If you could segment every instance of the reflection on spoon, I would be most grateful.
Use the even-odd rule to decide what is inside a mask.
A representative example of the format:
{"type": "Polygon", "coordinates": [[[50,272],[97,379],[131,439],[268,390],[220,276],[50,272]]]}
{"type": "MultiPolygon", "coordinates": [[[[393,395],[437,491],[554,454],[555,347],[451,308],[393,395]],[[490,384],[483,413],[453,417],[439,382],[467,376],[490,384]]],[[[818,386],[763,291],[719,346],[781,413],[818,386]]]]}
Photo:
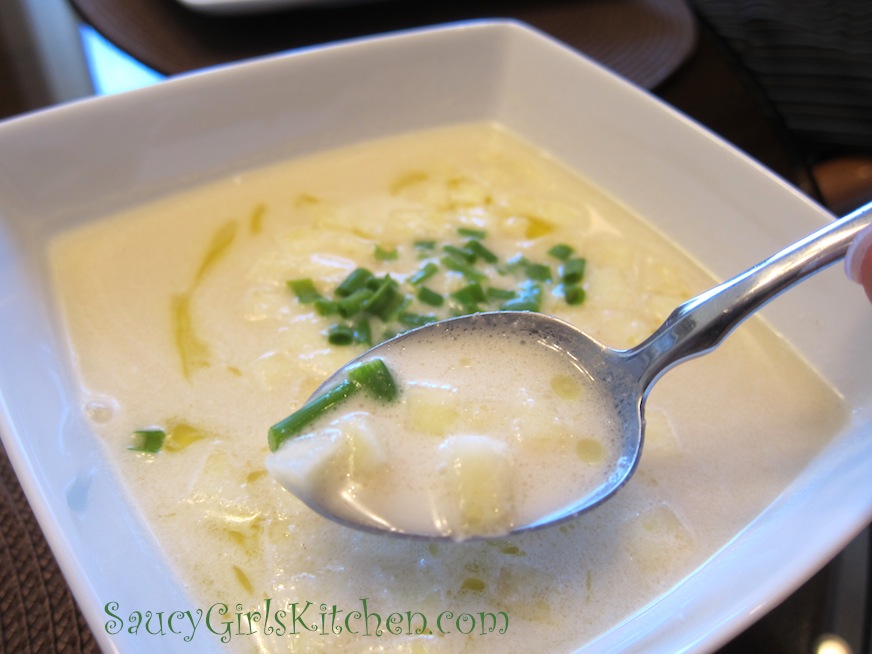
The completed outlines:
{"type": "Polygon", "coordinates": [[[779,293],[844,256],[854,236],[872,222],[871,204],[813,233],[747,271],[679,306],[655,333],[638,346],[624,351],[608,348],[559,319],[532,312],[500,312],[475,314],[420,327],[375,347],[329,378],[302,410],[271,428],[268,469],[282,484],[318,512],[341,523],[369,531],[411,537],[463,539],[496,537],[549,525],[592,508],[615,493],[635,471],[643,444],[645,399],[658,378],[678,362],[712,351],[739,323],[779,293]]]}

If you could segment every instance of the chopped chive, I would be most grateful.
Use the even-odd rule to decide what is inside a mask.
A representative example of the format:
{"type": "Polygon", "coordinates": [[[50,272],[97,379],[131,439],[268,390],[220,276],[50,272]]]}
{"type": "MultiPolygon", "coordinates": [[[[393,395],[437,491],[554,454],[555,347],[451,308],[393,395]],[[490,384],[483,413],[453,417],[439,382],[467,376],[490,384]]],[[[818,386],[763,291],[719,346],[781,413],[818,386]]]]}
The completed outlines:
{"type": "Polygon", "coordinates": [[[374,254],[375,258],[380,261],[391,261],[399,259],[399,253],[397,247],[390,249],[385,249],[376,244],[374,254]]]}
{"type": "Polygon", "coordinates": [[[364,268],[356,268],[336,287],[335,294],[341,297],[349,296],[357,290],[366,286],[369,280],[373,278],[373,274],[368,270],[364,268]]]}
{"type": "Polygon", "coordinates": [[[345,324],[339,323],[330,326],[327,331],[327,338],[329,343],[335,345],[344,346],[353,344],[356,340],[355,331],[351,326],[345,324]]]}
{"type": "Polygon", "coordinates": [[[451,293],[451,297],[467,307],[473,307],[487,299],[484,291],[479,283],[473,282],[451,293]]]}
{"type": "Polygon", "coordinates": [[[475,254],[475,255],[488,263],[496,263],[498,259],[497,255],[483,245],[480,241],[471,240],[466,243],[464,247],[475,254]]]}
{"type": "Polygon", "coordinates": [[[338,302],[326,299],[327,298],[322,298],[315,301],[314,306],[318,314],[322,316],[329,316],[338,313],[339,309],[338,302]]]}
{"type": "Polygon", "coordinates": [[[413,242],[415,248],[421,250],[434,250],[436,246],[436,240],[417,240],[413,242]]]}
{"type": "Polygon", "coordinates": [[[350,317],[355,315],[361,310],[363,306],[375,293],[368,288],[360,288],[337,302],[338,313],[344,317],[350,317]]]}
{"type": "Polygon", "coordinates": [[[470,281],[481,281],[485,280],[487,276],[483,273],[470,265],[451,256],[446,256],[440,260],[443,265],[450,270],[457,272],[461,274],[470,281]]]}
{"type": "Polygon", "coordinates": [[[458,261],[469,264],[475,263],[477,256],[476,254],[467,248],[463,248],[452,245],[443,245],[443,251],[451,257],[455,257],[458,261]]]}
{"type": "Polygon", "coordinates": [[[557,244],[548,250],[549,255],[561,261],[565,261],[574,253],[574,248],[566,244],[557,244]]]}
{"type": "Polygon", "coordinates": [[[347,377],[349,381],[363,388],[379,400],[386,401],[393,401],[398,397],[398,391],[393,376],[382,359],[376,358],[350,367],[347,372],[347,377]]]}
{"type": "Polygon", "coordinates": [[[586,298],[586,292],[582,287],[575,285],[563,285],[563,293],[565,301],[570,305],[578,305],[583,303],[586,298]]]}
{"type": "Polygon", "coordinates": [[[506,300],[515,298],[517,296],[517,292],[509,289],[503,289],[495,287],[488,287],[485,292],[486,296],[488,300],[506,300]]]}
{"type": "Polygon", "coordinates": [[[312,422],[350,396],[359,389],[358,385],[346,379],[336,386],[312,399],[297,411],[270,428],[268,434],[269,449],[275,452],[281,444],[290,438],[298,435],[312,422]]]}
{"type": "Polygon", "coordinates": [[[585,272],[586,262],[585,258],[573,258],[566,261],[561,267],[560,273],[562,281],[566,284],[575,285],[582,281],[585,272]]]}
{"type": "Polygon", "coordinates": [[[157,429],[146,429],[133,431],[134,443],[128,447],[129,450],[147,453],[158,453],[162,448],[167,435],[163,430],[157,429]]]}
{"type": "Polygon", "coordinates": [[[361,316],[356,319],[353,326],[354,342],[371,347],[372,343],[371,328],[369,320],[365,316],[361,316]]]}
{"type": "Polygon", "coordinates": [[[397,321],[404,326],[412,328],[418,327],[435,322],[439,319],[435,316],[430,314],[418,314],[410,312],[400,312],[397,317],[397,321]]]}
{"type": "Polygon", "coordinates": [[[552,279],[551,270],[549,266],[545,264],[540,264],[528,263],[525,269],[526,274],[529,279],[537,281],[551,281],[552,279]]]}
{"type": "Polygon", "coordinates": [[[421,286],[417,294],[418,300],[425,304],[436,307],[441,306],[444,302],[444,297],[440,294],[426,287],[421,286]]]}
{"type": "Polygon", "coordinates": [[[300,303],[305,304],[313,303],[324,298],[316,289],[312,278],[303,278],[305,279],[291,280],[287,282],[288,287],[293,291],[300,303]]]}
{"type": "Polygon", "coordinates": [[[505,302],[500,308],[501,310],[522,311],[539,311],[541,304],[542,289],[540,285],[536,284],[526,284],[521,288],[518,296],[505,302]]]}
{"type": "Polygon", "coordinates": [[[464,227],[459,227],[457,230],[458,235],[465,237],[477,239],[484,239],[486,235],[486,231],[477,229],[464,227]]]}
{"type": "Polygon", "coordinates": [[[408,278],[409,283],[416,285],[420,284],[434,275],[438,272],[438,266],[432,262],[428,262],[419,270],[408,278]]]}
{"type": "Polygon", "coordinates": [[[385,321],[389,320],[391,315],[398,309],[404,300],[404,295],[397,290],[397,283],[389,276],[385,276],[380,282],[379,286],[372,296],[364,302],[362,308],[385,321]]]}

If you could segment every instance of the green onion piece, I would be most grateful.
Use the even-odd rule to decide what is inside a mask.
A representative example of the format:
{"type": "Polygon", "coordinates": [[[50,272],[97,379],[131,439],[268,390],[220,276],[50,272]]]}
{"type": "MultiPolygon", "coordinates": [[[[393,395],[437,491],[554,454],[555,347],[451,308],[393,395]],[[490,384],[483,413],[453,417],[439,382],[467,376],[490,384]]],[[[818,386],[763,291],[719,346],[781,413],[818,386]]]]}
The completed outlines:
{"type": "Polygon", "coordinates": [[[363,388],[377,399],[389,402],[395,400],[398,395],[398,390],[393,377],[383,360],[376,358],[350,367],[347,372],[347,377],[349,381],[363,388]]]}
{"type": "Polygon", "coordinates": [[[391,261],[399,259],[399,253],[397,248],[389,249],[385,249],[376,244],[374,254],[375,258],[380,261],[391,261]]]}
{"type": "Polygon", "coordinates": [[[509,289],[503,289],[495,287],[488,287],[485,292],[485,294],[488,300],[506,300],[515,298],[518,294],[514,291],[509,289]]]}
{"type": "Polygon", "coordinates": [[[291,280],[287,282],[288,287],[293,291],[300,303],[305,304],[314,303],[324,297],[317,291],[311,278],[303,278],[305,279],[291,280]]]}
{"type": "Polygon", "coordinates": [[[557,244],[548,250],[549,255],[561,261],[566,261],[571,256],[575,249],[566,244],[557,244]]]}
{"type": "Polygon", "coordinates": [[[448,255],[457,259],[458,261],[469,264],[475,263],[477,256],[476,254],[467,248],[463,248],[452,245],[443,245],[443,251],[448,255]]]}
{"type": "Polygon", "coordinates": [[[437,321],[438,319],[435,315],[427,314],[417,314],[409,312],[401,312],[397,317],[397,321],[401,324],[407,327],[414,328],[422,326],[437,321]]]}
{"type": "Polygon", "coordinates": [[[425,304],[436,307],[441,306],[444,302],[444,297],[440,294],[426,287],[422,286],[417,293],[418,300],[425,304]]]}
{"type": "Polygon", "coordinates": [[[348,275],[336,288],[335,294],[340,297],[346,297],[358,290],[365,287],[373,275],[370,271],[364,268],[357,268],[348,275]]]}
{"type": "Polygon", "coordinates": [[[413,242],[415,248],[421,250],[434,250],[436,246],[436,240],[417,240],[413,242]]]}
{"type": "Polygon", "coordinates": [[[129,450],[147,453],[158,453],[162,448],[167,435],[163,430],[157,429],[146,429],[144,430],[137,430],[133,432],[134,440],[134,444],[128,447],[129,450]]]}
{"type": "Polygon", "coordinates": [[[404,295],[397,290],[397,284],[390,276],[386,275],[380,282],[379,286],[372,296],[364,302],[362,308],[385,321],[389,320],[392,314],[399,309],[404,300],[404,295]]]}
{"type": "Polygon", "coordinates": [[[270,428],[268,434],[268,443],[271,451],[276,451],[282,443],[291,438],[300,434],[308,425],[358,390],[358,385],[346,379],[336,386],[312,399],[297,411],[270,428]]]}
{"type": "Polygon", "coordinates": [[[496,263],[498,259],[497,255],[483,245],[480,241],[471,240],[466,243],[464,248],[472,252],[480,258],[488,263],[496,263]]]}
{"type": "Polygon", "coordinates": [[[329,316],[338,313],[339,309],[338,301],[337,302],[324,298],[314,301],[314,306],[317,313],[322,316],[329,316]]]}
{"type": "Polygon", "coordinates": [[[344,317],[350,317],[356,315],[362,308],[365,302],[374,296],[374,292],[368,288],[360,288],[337,303],[338,312],[344,317]]]}
{"type": "Polygon", "coordinates": [[[486,231],[472,228],[460,227],[457,230],[458,235],[465,237],[477,239],[484,239],[486,235],[486,231]]]}
{"type": "Polygon", "coordinates": [[[372,345],[371,327],[369,322],[363,315],[355,320],[353,328],[354,338],[354,342],[371,347],[372,345]]]}
{"type": "Polygon", "coordinates": [[[563,285],[563,296],[568,305],[578,305],[583,303],[586,298],[586,292],[582,287],[574,285],[563,285]]]}
{"type": "Polygon", "coordinates": [[[474,307],[478,304],[486,300],[486,294],[479,283],[473,282],[451,293],[451,297],[459,302],[466,307],[474,307]]]}
{"type": "Polygon", "coordinates": [[[506,302],[500,307],[501,310],[522,311],[540,311],[541,303],[542,290],[540,285],[531,283],[525,285],[521,288],[517,297],[506,302]]]}
{"type": "Polygon", "coordinates": [[[561,278],[564,284],[575,285],[582,281],[585,272],[586,262],[585,258],[573,258],[568,260],[562,265],[560,270],[561,278]]]}
{"type": "Polygon", "coordinates": [[[545,264],[540,264],[528,263],[525,269],[526,274],[529,279],[537,281],[551,281],[552,279],[551,270],[549,266],[545,264]]]}
{"type": "Polygon", "coordinates": [[[340,324],[335,324],[328,328],[327,337],[329,343],[335,345],[344,346],[353,344],[356,340],[355,330],[349,325],[338,323],[340,324]]]}
{"type": "Polygon", "coordinates": [[[460,273],[469,281],[484,281],[487,277],[485,274],[468,264],[463,262],[452,256],[446,256],[440,260],[444,267],[450,270],[460,273]]]}
{"type": "Polygon", "coordinates": [[[428,262],[419,270],[408,278],[408,282],[413,285],[419,285],[434,275],[438,272],[438,266],[432,262],[428,262]]]}

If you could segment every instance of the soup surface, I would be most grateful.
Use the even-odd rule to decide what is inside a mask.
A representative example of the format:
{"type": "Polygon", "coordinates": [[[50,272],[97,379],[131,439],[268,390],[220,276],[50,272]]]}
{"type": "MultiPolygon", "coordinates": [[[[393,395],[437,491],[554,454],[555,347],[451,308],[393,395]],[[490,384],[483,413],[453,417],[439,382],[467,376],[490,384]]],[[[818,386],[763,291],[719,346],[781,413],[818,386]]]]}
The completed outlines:
{"type": "Polygon", "coordinates": [[[294,426],[327,399],[326,409],[287,438],[267,461],[267,467],[277,480],[315,509],[357,525],[415,535],[449,537],[458,541],[479,536],[501,536],[560,514],[583,499],[593,497],[617,469],[622,450],[620,425],[612,401],[557,341],[522,329],[488,328],[486,322],[443,323],[429,333],[393,341],[349,367],[331,387],[320,393],[289,419],[294,426]]]}
{"type": "MultiPolygon", "coordinates": [[[[312,511],[265,472],[268,428],[298,408],[328,376],[397,327],[388,321],[353,325],[346,346],[333,343],[342,319],[301,300],[287,282],[309,278],[319,294],[328,295],[359,266],[404,284],[428,261],[417,242],[453,243],[461,229],[486,234],[484,243],[499,260],[545,264],[555,272],[553,281],[539,280],[541,311],[560,316],[611,347],[628,347],[648,336],[677,304],[712,285],[712,279],[657,232],[558,163],[496,126],[466,125],[401,136],[249,172],[61,234],[50,252],[57,290],[82,388],[82,408],[162,546],[169,566],[190,591],[191,611],[213,612],[192,635],[243,651],[552,652],[573,650],[636,612],[693,571],[759,514],[824,445],[846,417],[839,397],[757,319],[740,327],[717,352],[675,368],[658,382],[649,399],[647,436],[640,467],[622,491],[596,510],[552,528],[485,542],[438,543],[386,538],[338,526],[312,511]],[[586,261],[582,302],[568,302],[551,249],[565,244],[586,261]]],[[[446,298],[470,283],[463,271],[447,269],[430,289],[446,298]]],[[[528,289],[532,268],[523,265],[500,285],[511,290],[528,289]]],[[[565,433],[557,428],[541,433],[541,448],[566,448],[565,433]]],[[[113,613],[129,629],[133,613],[154,607],[121,606],[113,613]]],[[[420,316],[430,312],[416,295],[406,309],[420,316]]]]}

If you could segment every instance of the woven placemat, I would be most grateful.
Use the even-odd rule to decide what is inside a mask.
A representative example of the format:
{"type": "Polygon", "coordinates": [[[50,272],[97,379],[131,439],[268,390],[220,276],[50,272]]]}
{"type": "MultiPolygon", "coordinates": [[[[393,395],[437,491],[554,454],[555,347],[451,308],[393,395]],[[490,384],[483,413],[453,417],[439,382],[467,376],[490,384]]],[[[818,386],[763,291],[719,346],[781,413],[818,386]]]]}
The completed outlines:
{"type": "Polygon", "coordinates": [[[88,626],[78,608],[66,582],[30,508],[4,449],[0,446],[0,557],[0,651],[4,654],[61,654],[98,653],[99,649],[88,626]]]}
{"type": "Polygon", "coordinates": [[[616,72],[645,88],[653,88],[675,71],[694,50],[697,35],[695,17],[684,0],[444,0],[429,2],[414,0],[386,0],[374,3],[350,3],[346,6],[319,6],[259,14],[226,16],[205,14],[187,9],[179,0],[70,0],[85,21],[126,52],[160,73],[174,74],[295,48],[373,34],[471,19],[510,18],[526,22],[593,57],[616,72]]]}

